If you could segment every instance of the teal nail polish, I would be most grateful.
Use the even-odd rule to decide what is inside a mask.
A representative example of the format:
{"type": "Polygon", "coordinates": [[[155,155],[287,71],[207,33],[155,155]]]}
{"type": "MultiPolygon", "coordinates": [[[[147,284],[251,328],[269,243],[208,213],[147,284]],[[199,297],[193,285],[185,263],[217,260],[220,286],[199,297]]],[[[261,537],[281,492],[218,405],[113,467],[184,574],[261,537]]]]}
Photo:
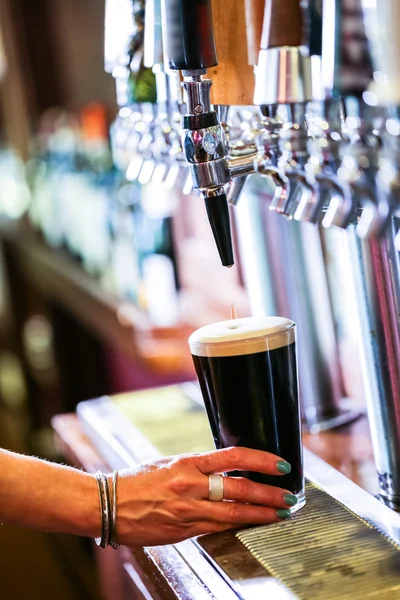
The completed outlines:
{"type": "Polygon", "coordinates": [[[277,464],[277,470],[281,473],[285,474],[289,474],[291,471],[291,466],[288,462],[284,461],[278,461],[277,464]]]}
{"type": "Polygon", "coordinates": [[[285,504],[291,507],[295,506],[297,504],[298,500],[298,499],[295,495],[291,494],[285,494],[284,497],[285,504]]]}
{"type": "Polygon", "coordinates": [[[290,518],[291,515],[290,510],[284,509],[280,509],[276,511],[277,516],[281,519],[286,519],[290,518]]]}

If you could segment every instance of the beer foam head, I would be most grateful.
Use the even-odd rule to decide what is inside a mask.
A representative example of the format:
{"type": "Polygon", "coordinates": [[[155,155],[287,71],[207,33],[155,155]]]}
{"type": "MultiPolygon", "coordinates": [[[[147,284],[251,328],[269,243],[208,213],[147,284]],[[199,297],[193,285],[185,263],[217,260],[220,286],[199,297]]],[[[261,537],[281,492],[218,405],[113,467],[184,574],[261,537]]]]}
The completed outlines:
{"type": "Polygon", "coordinates": [[[272,350],[287,346],[295,341],[295,323],[287,318],[277,317],[248,317],[214,323],[203,327],[194,332],[188,340],[192,355],[213,357],[236,356],[272,350]]]}

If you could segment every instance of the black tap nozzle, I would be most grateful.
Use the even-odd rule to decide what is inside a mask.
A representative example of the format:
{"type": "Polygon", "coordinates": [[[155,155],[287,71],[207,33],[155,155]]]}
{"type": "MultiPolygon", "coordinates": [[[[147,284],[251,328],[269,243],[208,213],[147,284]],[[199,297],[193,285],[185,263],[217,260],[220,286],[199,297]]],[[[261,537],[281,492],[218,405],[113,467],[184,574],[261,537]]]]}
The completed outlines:
{"type": "Polygon", "coordinates": [[[205,203],[208,217],[210,224],[218,250],[222,265],[228,267],[233,266],[234,262],[229,210],[227,198],[225,193],[214,196],[205,198],[205,203]]]}

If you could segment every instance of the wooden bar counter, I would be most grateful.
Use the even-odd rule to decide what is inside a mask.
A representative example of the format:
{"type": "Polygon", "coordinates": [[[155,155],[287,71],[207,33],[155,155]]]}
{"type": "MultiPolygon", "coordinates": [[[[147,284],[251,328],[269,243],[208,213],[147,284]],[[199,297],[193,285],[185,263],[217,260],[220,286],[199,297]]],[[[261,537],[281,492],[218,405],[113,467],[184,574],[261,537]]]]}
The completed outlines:
{"type": "MultiPolygon", "coordinates": [[[[240,588],[240,597],[252,600],[262,597],[253,586],[254,582],[271,583],[269,598],[275,599],[273,579],[232,532],[203,536],[201,547],[190,540],[170,547],[144,548],[96,551],[103,593],[106,600],[113,598],[132,598],[164,600],[175,599],[201,599],[234,600],[237,596],[234,590],[236,583],[240,588]],[[217,565],[206,556],[209,551],[226,573],[221,574],[217,565]]],[[[169,403],[181,386],[163,388],[82,403],[78,408],[78,416],[73,414],[54,417],[53,422],[60,450],[70,463],[82,467],[91,473],[100,468],[105,471],[154,459],[158,455],[153,444],[155,437],[159,442],[159,454],[173,454],[177,449],[177,437],[182,437],[182,452],[187,451],[184,422],[181,427],[177,418],[177,430],[166,435],[169,403]],[[160,414],[160,420],[164,419],[161,433],[156,429],[157,417],[149,419],[146,411],[152,403],[152,415],[160,414]],[[130,418],[134,413],[138,416],[135,423],[130,418]]],[[[377,488],[367,421],[362,416],[358,421],[335,431],[304,435],[305,448],[310,449],[363,488],[374,494],[377,488]]],[[[189,429],[197,433],[192,437],[205,435],[194,419],[189,429]]],[[[176,412],[179,416],[179,408],[173,399],[176,412]]],[[[194,450],[204,449],[195,445],[194,450]]],[[[205,443],[210,444],[211,436],[205,443]]]]}

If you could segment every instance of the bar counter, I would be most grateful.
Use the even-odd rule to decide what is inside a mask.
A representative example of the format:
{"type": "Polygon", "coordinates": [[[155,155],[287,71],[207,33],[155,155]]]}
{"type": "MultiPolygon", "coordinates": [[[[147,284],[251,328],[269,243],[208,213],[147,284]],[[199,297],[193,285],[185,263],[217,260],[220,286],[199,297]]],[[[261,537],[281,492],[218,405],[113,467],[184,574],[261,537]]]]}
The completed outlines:
{"type": "MultiPolygon", "coordinates": [[[[167,547],[123,549],[119,552],[97,551],[105,598],[199,599],[203,598],[257,600],[264,597],[273,600],[287,600],[301,597],[294,594],[250,552],[234,531],[206,536],[167,547]]],[[[155,459],[161,455],[212,448],[211,436],[204,427],[208,426],[205,416],[194,409],[190,398],[189,420],[185,420],[183,404],[193,393],[193,387],[173,386],[114,397],[105,397],[78,405],[78,415],[57,416],[53,422],[61,450],[72,464],[80,465],[90,472],[100,469],[107,470],[129,466],[155,459]]],[[[334,431],[304,436],[306,477],[328,493],[311,490],[311,494],[318,493],[335,502],[329,494],[340,501],[339,509],[354,518],[356,526],[368,523],[367,532],[372,529],[396,556],[400,541],[400,516],[383,505],[370,493],[377,489],[373,465],[371,447],[366,419],[362,418],[355,423],[334,431]],[[384,533],[386,537],[379,535],[374,528],[384,533]],[[387,542],[387,536],[391,536],[391,546],[387,542]]],[[[400,592],[400,562],[395,571],[396,593],[400,592]]],[[[379,598],[397,598],[389,592],[379,598]]],[[[361,548],[353,532],[355,548],[361,548]]],[[[313,594],[315,598],[325,597],[313,594]]]]}

